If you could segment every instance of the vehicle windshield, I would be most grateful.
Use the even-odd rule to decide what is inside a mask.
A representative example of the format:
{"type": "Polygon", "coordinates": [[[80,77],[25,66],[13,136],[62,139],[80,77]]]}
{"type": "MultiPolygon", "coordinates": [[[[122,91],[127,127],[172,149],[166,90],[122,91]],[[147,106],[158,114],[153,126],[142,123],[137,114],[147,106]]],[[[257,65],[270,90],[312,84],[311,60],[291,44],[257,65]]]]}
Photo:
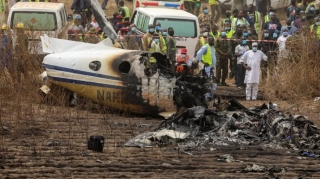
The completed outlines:
{"type": "Polygon", "coordinates": [[[196,21],[194,20],[184,20],[180,19],[162,18],[156,18],[154,24],[154,25],[158,22],[160,22],[162,28],[166,28],[167,30],[170,26],[171,27],[174,29],[174,36],[191,37],[197,37],[196,25],[196,21]]]}
{"type": "Polygon", "coordinates": [[[55,13],[43,12],[14,12],[12,16],[13,16],[11,24],[11,28],[14,29],[19,22],[22,22],[24,24],[24,28],[29,29],[27,30],[42,31],[53,31],[57,29],[56,18],[55,13]]]}

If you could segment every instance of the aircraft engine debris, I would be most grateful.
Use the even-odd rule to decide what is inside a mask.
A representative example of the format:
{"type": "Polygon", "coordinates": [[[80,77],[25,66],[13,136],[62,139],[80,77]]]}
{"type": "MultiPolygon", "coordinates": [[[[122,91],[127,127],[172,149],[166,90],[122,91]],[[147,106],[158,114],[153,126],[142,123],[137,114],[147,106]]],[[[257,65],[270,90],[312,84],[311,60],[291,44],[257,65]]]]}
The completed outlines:
{"type": "MultiPolygon", "coordinates": [[[[212,110],[199,106],[189,108],[180,113],[173,116],[162,122],[156,130],[159,131],[166,129],[166,130],[177,131],[190,134],[186,139],[182,140],[179,144],[180,148],[187,149],[194,148],[205,145],[227,145],[234,143],[245,145],[261,145],[262,147],[277,148],[292,148],[296,150],[311,149],[315,149],[319,147],[320,143],[320,129],[315,126],[311,121],[307,120],[305,116],[286,114],[281,111],[277,110],[276,105],[271,103],[268,105],[256,106],[249,109],[244,108],[240,103],[233,99],[228,102],[229,106],[225,106],[225,109],[233,109],[233,111],[229,110],[217,111],[212,110]]],[[[166,140],[170,139],[174,139],[173,137],[166,135],[166,140]]],[[[136,146],[132,142],[129,146],[136,146]]],[[[157,144],[152,142],[151,146],[157,144]]],[[[159,140],[159,144],[164,141],[159,140]]]]}

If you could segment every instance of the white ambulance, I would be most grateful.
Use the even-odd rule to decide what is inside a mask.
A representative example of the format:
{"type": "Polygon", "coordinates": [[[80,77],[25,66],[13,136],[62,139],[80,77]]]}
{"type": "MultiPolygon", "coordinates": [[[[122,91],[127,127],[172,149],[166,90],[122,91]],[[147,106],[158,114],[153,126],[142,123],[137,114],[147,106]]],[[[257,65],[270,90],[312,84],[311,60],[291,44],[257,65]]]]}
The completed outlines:
{"type": "Polygon", "coordinates": [[[62,38],[65,34],[68,26],[67,15],[65,7],[63,3],[39,2],[18,2],[13,6],[11,8],[8,16],[7,23],[14,34],[16,26],[19,22],[23,23],[25,31],[29,38],[29,52],[32,54],[43,54],[42,49],[40,38],[41,35],[46,34],[51,37],[62,38]]]}
{"type": "Polygon", "coordinates": [[[143,35],[147,33],[149,24],[153,24],[155,26],[156,22],[160,22],[162,28],[167,28],[172,27],[174,30],[174,37],[176,41],[177,53],[179,55],[182,48],[187,48],[188,54],[192,57],[194,56],[195,48],[198,38],[200,34],[200,29],[198,19],[196,16],[183,10],[176,9],[156,8],[137,8],[134,12],[132,18],[130,22],[135,24],[137,29],[137,34],[143,35]]]}

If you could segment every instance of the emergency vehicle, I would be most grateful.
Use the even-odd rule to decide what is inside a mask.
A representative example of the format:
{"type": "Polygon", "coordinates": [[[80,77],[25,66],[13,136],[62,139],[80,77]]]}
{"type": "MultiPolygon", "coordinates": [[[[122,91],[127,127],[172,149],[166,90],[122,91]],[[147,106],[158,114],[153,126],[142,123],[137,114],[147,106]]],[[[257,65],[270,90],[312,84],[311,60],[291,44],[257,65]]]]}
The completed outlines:
{"type": "Polygon", "coordinates": [[[188,54],[192,57],[194,56],[195,48],[198,38],[200,34],[200,29],[198,19],[196,16],[183,10],[176,9],[156,8],[137,8],[134,12],[132,18],[130,22],[135,24],[137,29],[137,33],[142,36],[148,32],[148,25],[151,24],[155,25],[158,21],[161,25],[161,28],[167,28],[172,27],[174,30],[174,37],[176,41],[177,54],[180,54],[181,48],[187,48],[188,54]]]}

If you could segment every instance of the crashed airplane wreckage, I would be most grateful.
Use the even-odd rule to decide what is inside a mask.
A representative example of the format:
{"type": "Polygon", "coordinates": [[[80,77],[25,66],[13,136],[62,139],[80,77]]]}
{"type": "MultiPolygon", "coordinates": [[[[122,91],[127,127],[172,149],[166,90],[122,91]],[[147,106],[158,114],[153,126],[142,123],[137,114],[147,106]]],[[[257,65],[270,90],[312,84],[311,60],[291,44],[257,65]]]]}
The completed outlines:
{"type": "Polygon", "coordinates": [[[273,104],[258,106],[247,109],[235,100],[233,99],[228,102],[221,103],[217,108],[219,110],[212,110],[199,106],[192,107],[163,121],[154,132],[143,133],[128,141],[125,146],[149,147],[156,146],[163,144],[178,143],[179,147],[184,151],[189,151],[198,148],[208,147],[216,145],[234,145],[239,146],[254,145],[258,145],[265,148],[290,148],[296,150],[312,150],[320,148],[320,129],[314,125],[311,121],[307,120],[305,116],[286,114],[284,112],[277,110],[276,105],[273,104]]]}
{"type": "Polygon", "coordinates": [[[121,49],[112,47],[114,40],[118,37],[111,24],[105,16],[105,14],[97,0],[91,0],[91,9],[100,27],[109,38],[97,44],[91,44],[80,42],[52,38],[45,36],[41,37],[43,52],[50,54],[44,57],[43,64],[46,70],[42,75],[43,81],[42,91],[47,94],[50,90],[53,84],[64,88],[78,95],[103,105],[116,109],[152,116],[156,116],[160,113],[165,112],[170,112],[174,113],[182,108],[187,108],[195,106],[199,106],[208,107],[212,92],[213,83],[206,75],[190,76],[182,74],[177,78],[169,69],[169,61],[166,56],[159,53],[153,53],[141,51],[121,49]],[[149,63],[149,57],[154,57],[157,61],[156,65],[149,63]]]}
{"type": "Polygon", "coordinates": [[[209,78],[205,76],[190,76],[181,74],[177,78],[169,69],[169,60],[163,55],[159,53],[153,53],[141,51],[120,49],[112,47],[112,41],[107,39],[97,44],[91,44],[53,38],[46,36],[41,36],[43,51],[50,54],[44,57],[43,64],[46,70],[43,74],[44,80],[44,85],[41,89],[47,93],[53,83],[57,85],[88,99],[115,109],[126,110],[136,113],[155,116],[162,112],[174,112],[182,108],[187,108],[195,106],[199,106],[208,107],[208,102],[211,97],[213,84],[209,78]],[[156,65],[149,63],[149,57],[154,57],[157,61],[156,65]]]}

